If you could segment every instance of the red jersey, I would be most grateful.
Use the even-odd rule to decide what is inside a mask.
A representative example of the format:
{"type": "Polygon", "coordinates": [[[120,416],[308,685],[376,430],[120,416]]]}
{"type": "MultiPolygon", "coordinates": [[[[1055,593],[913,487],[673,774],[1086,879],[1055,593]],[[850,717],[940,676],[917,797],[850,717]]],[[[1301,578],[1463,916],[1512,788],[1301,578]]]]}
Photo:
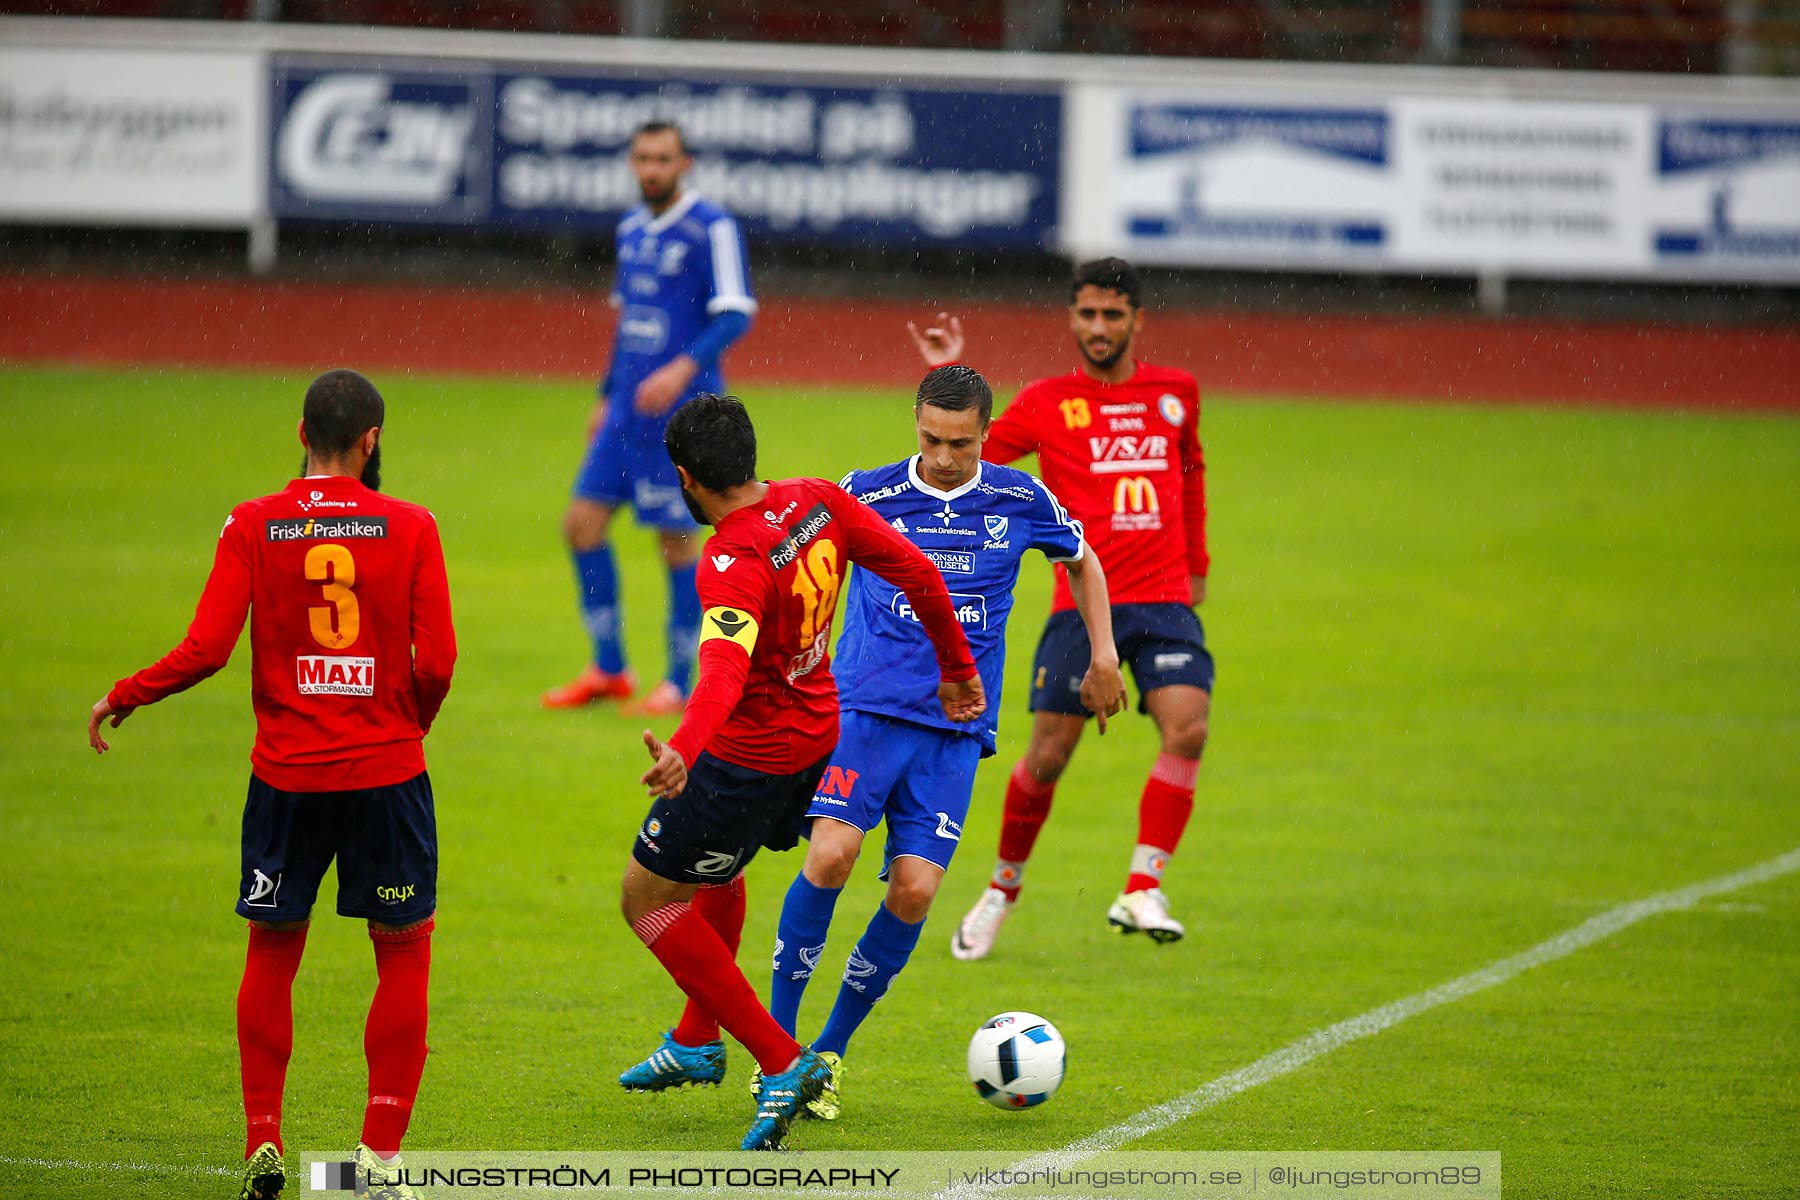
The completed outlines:
{"type": "MultiPolygon", "coordinates": [[[[1105,570],[1112,603],[1192,603],[1190,576],[1210,573],[1205,531],[1204,461],[1197,433],[1200,402],[1196,380],[1188,373],[1139,362],[1126,382],[1107,384],[1078,371],[1029,383],[992,425],[982,458],[1002,465],[1036,451],[1043,480],[1084,528],[1084,535],[1105,570]]],[[[1058,565],[1053,611],[1075,608],[1064,567],[1058,565]]]]}
{"type": "Polygon", "coordinates": [[[669,741],[690,767],[702,749],[727,762],[772,774],[794,774],[825,756],[836,745],[839,697],[830,669],[830,632],[844,575],[852,561],[872,570],[904,591],[934,644],[941,674],[954,682],[974,677],[976,666],[938,569],[914,546],[858,500],[824,479],[773,480],[762,503],[737,510],[720,520],[698,566],[697,588],[704,611],[699,649],[699,680],[680,726],[669,741]]]}
{"type": "Polygon", "coordinates": [[[250,611],[253,707],[258,726],[251,758],[256,776],[279,791],[322,792],[376,787],[405,781],[426,768],[421,743],[448,692],[456,653],[444,561],[435,520],[427,509],[373,492],[351,477],[298,478],[280,492],[237,505],[221,530],[212,569],[187,636],[166,658],[117,683],[108,696],[113,707],[144,706],[192,686],[226,665],[250,611]]]}

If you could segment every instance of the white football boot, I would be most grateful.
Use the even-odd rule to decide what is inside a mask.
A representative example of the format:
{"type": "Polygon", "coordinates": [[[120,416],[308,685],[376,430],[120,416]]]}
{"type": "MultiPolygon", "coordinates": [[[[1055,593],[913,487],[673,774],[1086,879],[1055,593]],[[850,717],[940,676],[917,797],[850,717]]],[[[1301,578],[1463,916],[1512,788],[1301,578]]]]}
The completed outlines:
{"type": "Polygon", "coordinates": [[[1158,943],[1172,943],[1181,939],[1185,934],[1185,928],[1169,914],[1169,901],[1159,887],[1120,894],[1112,904],[1107,915],[1109,922],[1126,934],[1142,932],[1158,943]]]}
{"type": "Polygon", "coordinates": [[[953,934],[951,946],[953,957],[963,961],[972,961],[986,957],[992,949],[1000,928],[1013,905],[1000,890],[990,887],[984,889],[981,897],[963,919],[953,934]]]}

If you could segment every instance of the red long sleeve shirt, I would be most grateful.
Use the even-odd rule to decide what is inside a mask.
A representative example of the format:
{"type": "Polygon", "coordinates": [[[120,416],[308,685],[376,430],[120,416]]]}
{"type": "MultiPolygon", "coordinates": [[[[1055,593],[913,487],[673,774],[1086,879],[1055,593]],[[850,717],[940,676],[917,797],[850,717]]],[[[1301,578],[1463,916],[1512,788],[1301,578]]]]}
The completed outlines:
{"type": "MultiPolygon", "coordinates": [[[[1084,527],[1086,539],[1104,568],[1112,603],[1192,603],[1190,575],[1207,576],[1211,564],[1206,541],[1205,465],[1197,432],[1200,400],[1196,379],[1187,372],[1137,362],[1130,380],[1109,385],[1078,371],[1028,384],[992,425],[982,458],[1004,464],[1036,451],[1043,480],[1084,527]]],[[[1053,610],[1075,608],[1064,567],[1058,567],[1053,610]]]]}
{"type": "Polygon", "coordinates": [[[298,478],[280,492],[237,505],[221,530],[212,570],[187,635],[165,658],[117,683],[108,696],[113,707],[144,706],[191,687],[226,665],[250,612],[253,708],[258,726],[251,758],[255,775],[278,790],[300,792],[352,790],[402,782],[425,769],[422,741],[449,690],[456,651],[444,560],[435,520],[427,509],[374,492],[350,477],[298,478]]]}
{"type": "Polygon", "coordinates": [[[697,587],[703,610],[698,681],[681,724],[669,741],[690,767],[702,749],[727,762],[776,775],[800,771],[831,751],[838,734],[838,695],[830,669],[829,641],[841,585],[850,562],[866,567],[904,591],[933,643],[942,676],[956,682],[974,677],[976,666],[940,573],[924,555],[859,501],[828,481],[805,478],[771,482],[763,503],[734,511],[719,522],[698,566],[697,587]]]}

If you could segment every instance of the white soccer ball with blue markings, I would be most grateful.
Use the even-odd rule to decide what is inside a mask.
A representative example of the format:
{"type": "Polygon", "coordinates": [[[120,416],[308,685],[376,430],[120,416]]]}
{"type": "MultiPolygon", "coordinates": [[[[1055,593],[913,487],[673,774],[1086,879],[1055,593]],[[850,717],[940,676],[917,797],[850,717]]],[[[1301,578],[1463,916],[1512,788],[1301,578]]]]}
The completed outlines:
{"type": "Polygon", "coordinates": [[[1030,1012],[1012,1011],[999,1014],[982,1025],[973,1036],[968,1049],[968,1075],[978,1093],[992,1105],[1005,1109],[1027,1108],[1047,1101],[1061,1084],[1064,1074],[1066,1046],[1062,1036],[1052,1023],[1030,1012]]]}

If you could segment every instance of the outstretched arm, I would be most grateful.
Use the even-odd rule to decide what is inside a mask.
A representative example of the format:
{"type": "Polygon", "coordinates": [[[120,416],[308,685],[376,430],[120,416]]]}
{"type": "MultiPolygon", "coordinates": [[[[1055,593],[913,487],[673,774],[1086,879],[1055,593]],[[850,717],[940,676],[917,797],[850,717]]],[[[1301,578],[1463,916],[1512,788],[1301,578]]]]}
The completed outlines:
{"type": "Polygon", "coordinates": [[[1087,632],[1091,649],[1090,664],[1081,684],[1080,695],[1083,705],[1095,714],[1100,734],[1105,733],[1108,718],[1126,708],[1125,688],[1112,627],[1110,599],[1103,569],[1091,549],[1083,544],[1081,556],[1065,563],[1073,599],[1087,632]]]}

